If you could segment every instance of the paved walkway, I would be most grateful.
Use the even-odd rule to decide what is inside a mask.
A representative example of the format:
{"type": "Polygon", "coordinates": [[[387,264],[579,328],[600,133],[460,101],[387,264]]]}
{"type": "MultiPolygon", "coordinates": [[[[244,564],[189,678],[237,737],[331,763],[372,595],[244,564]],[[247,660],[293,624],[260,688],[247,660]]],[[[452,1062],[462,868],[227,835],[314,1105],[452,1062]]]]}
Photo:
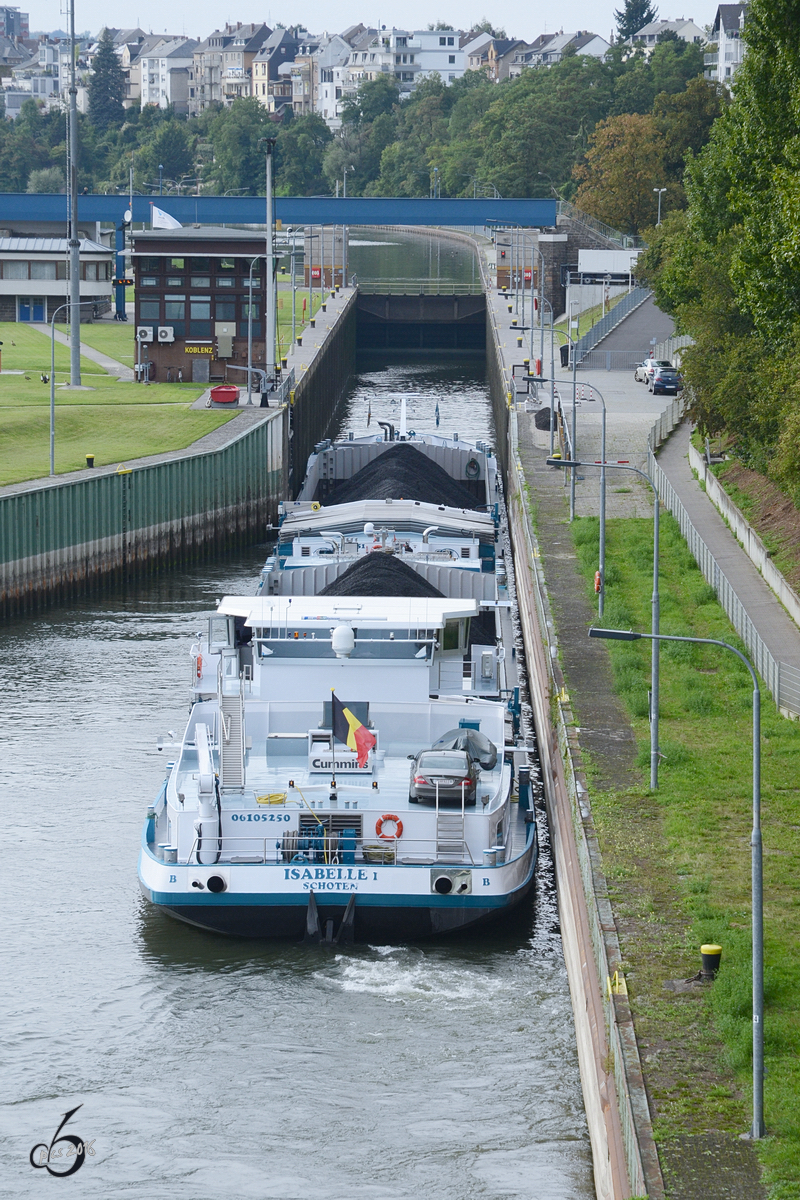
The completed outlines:
{"type": "MultiPolygon", "coordinates": [[[[103,368],[109,375],[117,377],[120,381],[133,382],[134,378],[134,371],[117,360],[81,342],[80,347],[81,355],[103,368]]],[[[69,336],[55,329],[54,334],[56,343],[66,346],[70,346],[69,336]]],[[[49,339],[51,331],[49,324],[37,324],[31,326],[49,339]]]]}
{"type": "Polygon", "coordinates": [[[671,317],[659,310],[651,296],[612,329],[606,337],[598,344],[597,349],[604,351],[636,351],[643,358],[650,353],[654,342],[661,342],[674,335],[674,324],[671,317]]]}
{"type": "Polygon", "coordinates": [[[691,521],[715,558],[763,640],[775,659],[800,669],[800,630],[785,610],[723,520],[713,503],[701,489],[689,465],[687,456],[691,428],[685,424],[675,430],[658,454],[658,462],[684,505],[691,521]]]}

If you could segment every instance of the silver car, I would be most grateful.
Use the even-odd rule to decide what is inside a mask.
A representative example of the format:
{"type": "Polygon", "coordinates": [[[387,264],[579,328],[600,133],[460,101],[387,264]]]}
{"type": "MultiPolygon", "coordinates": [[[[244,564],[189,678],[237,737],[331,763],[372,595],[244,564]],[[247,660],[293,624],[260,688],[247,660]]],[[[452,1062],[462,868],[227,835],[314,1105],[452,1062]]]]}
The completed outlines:
{"type": "Polygon", "coordinates": [[[423,750],[413,758],[409,785],[409,802],[416,803],[423,801],[435,802],[438,794],[439,803],[450,807],[462,804],[462,792],[465,805],[472,806],[476,801],[477,786],[480,776],[480,767],[465,750],[423,750]]]}

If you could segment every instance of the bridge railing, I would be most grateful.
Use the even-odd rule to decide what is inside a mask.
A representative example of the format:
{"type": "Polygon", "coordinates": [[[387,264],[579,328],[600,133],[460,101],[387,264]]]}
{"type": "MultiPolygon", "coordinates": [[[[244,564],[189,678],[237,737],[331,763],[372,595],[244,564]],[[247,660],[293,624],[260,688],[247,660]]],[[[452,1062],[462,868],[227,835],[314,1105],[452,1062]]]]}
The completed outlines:
{"type": "Polygon", "coordinates": [[[398,295],[481,295],[483,291],[481,282],[477,280],[473,283],[462,283],[450,280],[429,279],[411,280],[390,280],[380,279],[374,280],[359,278],[358,289],[365,294],[398,295]]]}

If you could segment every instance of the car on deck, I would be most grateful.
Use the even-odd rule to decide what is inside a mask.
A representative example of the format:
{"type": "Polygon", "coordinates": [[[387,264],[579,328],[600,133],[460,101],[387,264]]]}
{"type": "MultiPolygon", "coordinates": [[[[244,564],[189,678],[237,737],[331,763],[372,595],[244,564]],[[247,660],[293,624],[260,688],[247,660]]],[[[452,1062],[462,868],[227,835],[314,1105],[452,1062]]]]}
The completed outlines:
{"type": "Polygon", "coordinates": [[[419,751],[412,761],[409,788],[409,799],[410,803],[436,802],[438,792],[439,805],[460,806],[462,802],[462,791],[465,806],[475,805],[478,784],[480,777],[480,765],[464,750],[429,750],[419,751]]]}

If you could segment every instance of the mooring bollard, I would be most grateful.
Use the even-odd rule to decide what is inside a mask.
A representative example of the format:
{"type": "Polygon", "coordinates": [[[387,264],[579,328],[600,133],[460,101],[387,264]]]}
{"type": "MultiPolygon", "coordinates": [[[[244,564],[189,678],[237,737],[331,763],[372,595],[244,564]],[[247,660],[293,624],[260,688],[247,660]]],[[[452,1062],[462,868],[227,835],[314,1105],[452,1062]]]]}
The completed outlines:
{"type": "Polygon", "coordinates": [[[86,454],[86,468],[93,468],[94,464],[95,456],[92,454],[86,454]]]}
{"type": "Polygon", "coordinates": [[[707,981],[713,981],[718,973],[720,966],[722,947],[715,944],[705,944],[700,947],[701,953],[701,963],[702,961],[701,974],[702,978],[707,981]]]}

